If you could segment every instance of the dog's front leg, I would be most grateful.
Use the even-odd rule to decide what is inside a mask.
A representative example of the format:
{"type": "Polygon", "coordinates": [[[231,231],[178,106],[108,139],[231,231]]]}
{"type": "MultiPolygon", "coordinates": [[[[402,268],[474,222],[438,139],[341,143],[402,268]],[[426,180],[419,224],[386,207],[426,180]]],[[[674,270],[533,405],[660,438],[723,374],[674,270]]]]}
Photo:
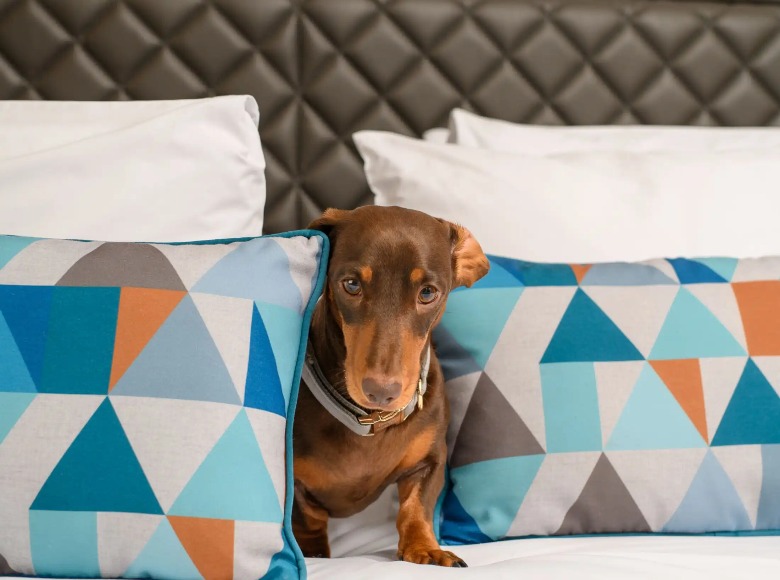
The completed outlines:
{"type": "Polygon", "coordinates": [[[400,505],[397,521],[397,527],[399,534],[399,542],[398,557],[404,561],[421,564],[432,564],[449,567],[466,567],[466,563],[450,551],[441,550],[433,531],[433,512],[438,495],[442,490],[444,479],[444,456],[440,460],[428,463],[421,469],[398,481],[400,505]]]}
{"type": "Polygon", "coordinates": [[[313,557],[330,558],[330,553],[328,534],[328,514],[325,509],[311,501],[304,487],[300,482],[296,481],[291,521],[294,535],[305,557],[313,557]]]}

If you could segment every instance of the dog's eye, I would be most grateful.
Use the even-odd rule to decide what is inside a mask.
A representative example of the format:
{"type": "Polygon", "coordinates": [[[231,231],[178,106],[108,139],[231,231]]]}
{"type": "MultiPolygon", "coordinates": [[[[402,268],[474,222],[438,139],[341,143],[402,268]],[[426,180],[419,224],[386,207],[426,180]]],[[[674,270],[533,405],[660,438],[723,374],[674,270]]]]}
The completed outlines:
{"type": "Polygon", "coordinates": [[[355,279],[345,279],[342,283],[344,290],[349,294],[353,296],[360,294],[361,290],[361,285],[359,281],[355,279]]]}
{"type": "Polygon", "coordinates": [[[420,290],[418,299],[420,303],[425,304],[430,304],[436,299],[438,295],[438,291],[434,288],[430,286],[425,286],[420,290]]]}

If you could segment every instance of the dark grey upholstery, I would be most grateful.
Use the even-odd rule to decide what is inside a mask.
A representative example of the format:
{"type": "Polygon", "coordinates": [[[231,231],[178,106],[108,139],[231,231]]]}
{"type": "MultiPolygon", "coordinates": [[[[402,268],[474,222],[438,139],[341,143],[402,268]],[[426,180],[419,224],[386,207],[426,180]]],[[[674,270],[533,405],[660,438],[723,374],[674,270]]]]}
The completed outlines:
{"type": "Polygon", "coordinates": [[[486,115],[530,123],[579,124],[643,123],[659,124],[780,125],[780,6],[775,1],[746,3],[622,0],[145,0],[0,0],[0,99],[141,99],[188,98],[230,93],[250,93],[258,99],[262,115],[260,131],[267,156],[269,188],[266,229],[273,232],[303,226],[326,206],[351,207],[371,201],[359,162],[350,135],[361,128],[387,129],[415,135],[445,122],[449,109],[461,105],[486,115]]]}

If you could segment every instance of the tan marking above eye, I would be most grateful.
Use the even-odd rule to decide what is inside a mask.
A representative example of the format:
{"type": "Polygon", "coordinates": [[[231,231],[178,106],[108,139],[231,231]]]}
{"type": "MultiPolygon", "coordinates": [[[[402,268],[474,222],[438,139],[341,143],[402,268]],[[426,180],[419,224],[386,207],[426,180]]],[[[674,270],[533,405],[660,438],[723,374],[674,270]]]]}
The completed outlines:
{"type": "Polygon", "coordinates": [[[368,266],[364,266],[360,268],[360,274],[362,278],[365,283],[370,283],[373,275],[372,267],[368,266]]]}
{"type": "Polygon", "coordinates": [[[410,277],[411,283],[417,284],[423,280],[424,274],[424,270],[420,268],[414,268],[411,272],[410,277]]]}

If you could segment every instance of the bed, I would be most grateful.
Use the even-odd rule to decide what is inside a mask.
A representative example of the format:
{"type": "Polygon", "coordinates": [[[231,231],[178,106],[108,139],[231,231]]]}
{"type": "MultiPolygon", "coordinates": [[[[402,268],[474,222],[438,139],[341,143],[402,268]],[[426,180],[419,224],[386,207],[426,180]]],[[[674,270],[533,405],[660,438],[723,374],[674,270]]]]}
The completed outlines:
{"type": "MultiPolygon", "coordinates": [[[[251,94],[258,102],[268,185],[264,232],[270,233],[304,227],[326,207],[353,208],[372,200],[351,135],[363,129],[388,130],[414,136],[445,124],[454,106],[514,122],[556,125],[600,125],[623,124],[755,126],[780,125],[780,4],[770,0],[749,2],[612,0],[265,0],[258,2],[231,0],[99,0],[60,2],[53,0],[0,0],[0,99],[134,100],[195,98],[227,94],[251,94]]],[[[780,540],[776,537],[619,537],[516,540],[455,548],[472,567],[456,572],[393,562],[396,534],[389,520],[393,498],[388,494],[356,522],[334,522],[334,560],[307,560],[310,578],[480,577],[569,578],[681,577],[692,578],[780,578],[780,540]]]]}

